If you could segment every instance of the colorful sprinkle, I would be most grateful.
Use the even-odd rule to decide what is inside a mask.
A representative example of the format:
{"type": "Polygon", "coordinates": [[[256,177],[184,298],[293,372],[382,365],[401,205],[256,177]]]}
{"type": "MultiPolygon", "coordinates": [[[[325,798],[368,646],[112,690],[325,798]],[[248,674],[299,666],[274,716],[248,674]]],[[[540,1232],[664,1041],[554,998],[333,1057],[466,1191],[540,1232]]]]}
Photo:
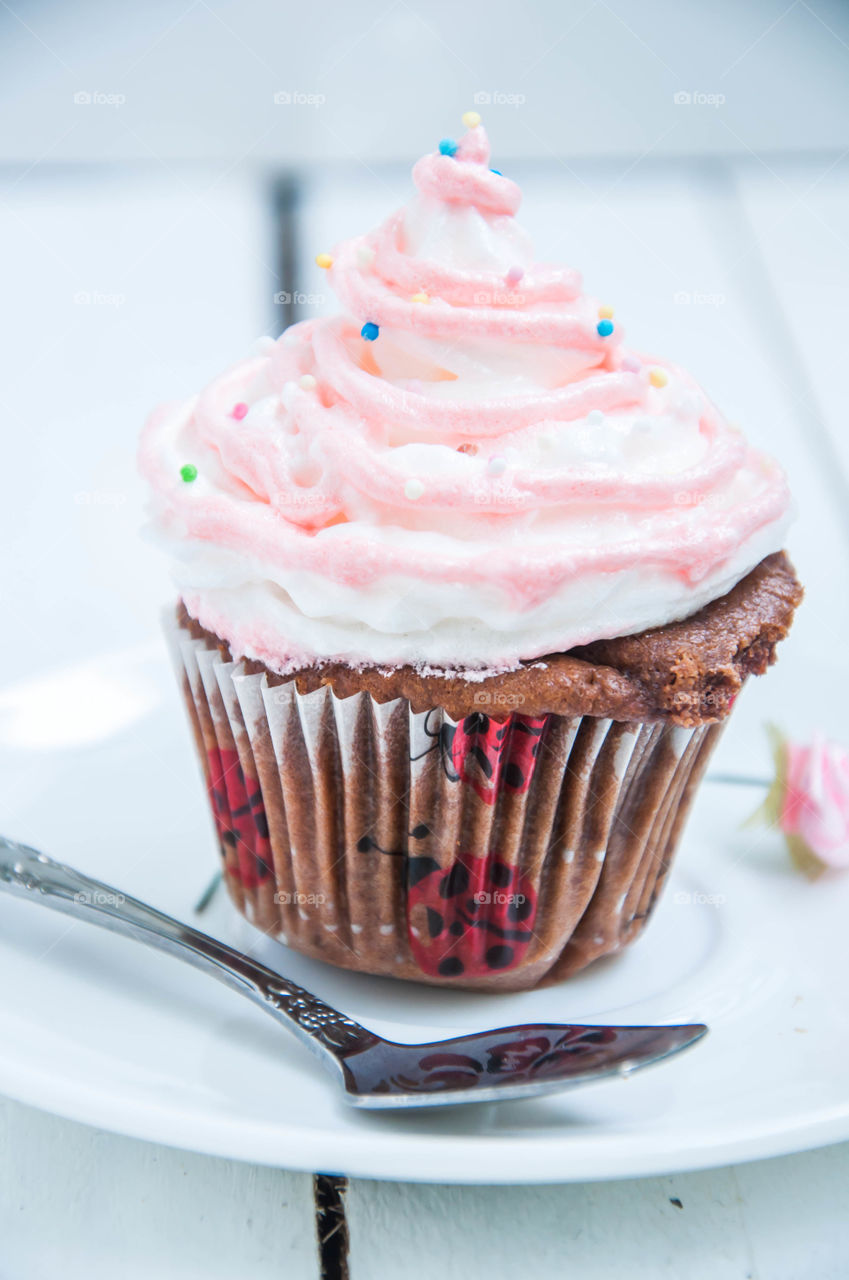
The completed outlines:
{"type": "Polygon", "coordinates": [[[497,169],[491,167],[490,172],[498,176],[503,176],[501,171],[497,169]]]}
{"type": "Polygon", "coordinates": [[[368,341],[373,341],[379,336],[379,326],[372,322],[366,322],[361,329],[361,337],[368,341]]]}
{"type": "Polygon", "coordinates": [[[414,303],[429,303],[429,295],[425,292],[419,292],[413,295],[412,294],[410,301],[414,303]]]}
{"type": "Polygon", "coordinates": [[[249,410],[249,406],[245,402],[240,402],[235,405],[231,412],[231,417],[237,421],[241,421],[247,414],[249,410]]]}
{"type": "Polygon", "coordinates": [[[519,283],[522,279],[524,275],[524,269],[518,266],[513,266],[506,272],[505,280],[508,285],[514,285],[519,283]]]}
{"type": "Polygon", "coordinates": [[[656,368],[651,370],[649,377],[649,381],[653,387],[660,388],[668,384],[669,378],[667,373],[662,369],[656,368]]]}
{"type": "Polygon", "coordinates": [[[465,442],[458,446],[456,451],[466,455],[473,456],[477,454],[479,450],[478,445],[472,442],[465,442]]]}
{"type": "Polygon", "coordinates": [[[419,479],[413,478],[405,482],[404,493],[408,500],[415,501],[422,497],[425,491],[425,487],[419,479]]]}
{"type": "Polygon", "coordinates": [[[315,260],[317,266],[323,269],[329,269],[333,264],[333,257],[327,253],[320,253],[316,255],[315,260]]]}
{"type": "Polygon", "coordinates": [[[316,378],[311,374],[308,373],[301,376],[299,380],[299,385],[301,389],[309,391],[315,389],[317,385],[316,378]]]}
{"type": "Polygon", "coordinates": [[[500,476],[507,470],[507,460],[501,456],[495,456],[490,458],[487,468],[488,473],[492,476],[500,476]]]}
{"type": "Polygon", "coordinates": [[[375,250],[368,246],[362,245],[358,247],[356,255],[358,267],[363,270],[369,269],[373,265],[375,258],[375,250]]]}
{"type": "Polygon", "coordinates": [[[475,111],[467,111],[461,117],[463,125],[468,129],[476,128],[481,122],[481,117],[479,113],[475,111]]]}
{"type": "Polygon", "coordinates": [[[598,307],[598,315],[600,319],[612,319],[614,312],[614,308],[609,305],[605,304],[598,307]]]}
{"type": "Polygon", "coordinates": [[[191,483],[196,479],[198,474],[197,467],[192,464],[186,464],[181,467],[180,472],[182,480],[186,483],[191,483]]]}
{"type": "Polygon", "coordinates": [[[449,138],[445,138],[440,141],[439,146],[440,154],[453,157],[458,149],[458,143],[454,140],[449,138]]]}
{"type": "Polygon", "coordinates": [[[602,318],[596,326],[599,336],[604,337],[610,336],[614,330],[614,326],[611,320],[602,318]]]}

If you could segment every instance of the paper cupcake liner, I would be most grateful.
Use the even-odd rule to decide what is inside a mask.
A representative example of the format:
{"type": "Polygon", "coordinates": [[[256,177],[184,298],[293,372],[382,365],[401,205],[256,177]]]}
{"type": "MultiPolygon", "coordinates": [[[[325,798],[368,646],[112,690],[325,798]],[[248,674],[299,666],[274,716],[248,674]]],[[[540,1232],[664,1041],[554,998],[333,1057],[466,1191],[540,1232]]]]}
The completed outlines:
{"type": "Polygon", "coordinates": [[[618,951],[641,932],[661,891],[694,791],[723,725],[684,728],[586,717],[532,716],[482,700],[480,712],[456,723],[439,708],[416,714],[404,698],[380,704],[365,692],[341,699],[328,686],[301,695],[293,683],[250,673],[219,647],[171,621],[167,628],[203,768],[231,898],[251,923],[301,952],[341,967],[444,985],[516,991],[561,980],[600,956],[618,951]]]}

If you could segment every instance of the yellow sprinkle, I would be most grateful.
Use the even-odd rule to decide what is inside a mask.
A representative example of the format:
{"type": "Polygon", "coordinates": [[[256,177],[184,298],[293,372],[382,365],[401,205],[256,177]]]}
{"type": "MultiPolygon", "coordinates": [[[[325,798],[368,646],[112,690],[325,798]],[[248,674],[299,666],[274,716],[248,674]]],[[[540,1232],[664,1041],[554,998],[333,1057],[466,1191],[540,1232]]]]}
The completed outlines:
{"type": "Polygon", "coordinates": [[[662,369],[656,368],[651,370],[649,377],[650,382],[653,387],[659,388],[665,386],[669,382],[668,374],[662,369]]]}
{"type": "Polygon", "coordinates": [[[598,310],[598,317],[601,319],[612,319],[614,315],[614,308],[609,305],[601,305],[598,310]]]}
{"type": "Polygon", "coordinates": [[[333,259],[331,255],[326,253],[320,253],[316,255],[315,261],[318,266],[323,269],[329,269],[333,264],[333,259]]]}
{"type": "Polygon", "coordinates": [[[429,295],[425,292],[420,292],[411,296],[411,302],[416,303],[425,303],[429,302],[429,295]]]}
{"type": "Polygon", "coordinates": [[[466,111],[462,117],[462,122],[465,127],[469,129],[475,128],[480,124],[481,120],[480,114],[475,111],[466,111]]]}

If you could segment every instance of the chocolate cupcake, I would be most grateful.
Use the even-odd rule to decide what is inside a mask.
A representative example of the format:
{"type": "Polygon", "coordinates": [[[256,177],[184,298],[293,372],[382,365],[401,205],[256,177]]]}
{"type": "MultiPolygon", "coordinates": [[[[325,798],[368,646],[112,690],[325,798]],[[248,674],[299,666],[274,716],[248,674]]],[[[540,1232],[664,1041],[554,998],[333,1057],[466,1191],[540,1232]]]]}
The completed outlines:
{"type": "Polygon", "coordinates": [[[562,979],[639,934],[662,888],[697,782],[745,678],[765,671],[789,627],[802,590],[782,550],[790,502],[781,469],[746,443],[681,369],[628,351],[611,310],[585,296],[575,270],[540,265],[514,219],[521,193],[490,164],[485,131],[474,123],[458,144],[445,142],[413,168],[417,195],[377,230],[319,257],[343,306],[340,316],[297,324],[185,405],[159,410],[145,428],[140,463],[153,491],[152,526],[172,559],[181,602],[167,627],[204,771],[231,897],[251,921],[298,950],[344,967],[447,985],[516,990],[562,979]]]}

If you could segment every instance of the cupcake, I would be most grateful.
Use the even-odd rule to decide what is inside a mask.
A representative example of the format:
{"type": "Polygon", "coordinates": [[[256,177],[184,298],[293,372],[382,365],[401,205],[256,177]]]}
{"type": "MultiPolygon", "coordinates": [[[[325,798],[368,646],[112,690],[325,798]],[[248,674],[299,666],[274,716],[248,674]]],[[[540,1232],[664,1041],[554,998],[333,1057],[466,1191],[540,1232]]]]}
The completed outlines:
{"type": "Polygon", "coordinates": [[[777,463],[751,448],[682,369],[626,348],[618,317],[584,293],[576,270],[539,263],[518,222],[519,187],[491,165],[486,133],[473,115],[460,142],[446,140],[413,167],[413,199],[377,229],[317,257],[340,303],[339,315],[299,323],[212,383],[197,399],[154,412],[144,431],[140,464],[152,492],[151,529],[171,560],[180,602],[165,622],[205,778],[230,897],[253,924],[297,950],[335,965],[448,986],[517,990],[557,981],[631,942],[646,924],[663,886],[700,776],[747,676],[764,673],[789,627],[802,590],[782,548],[791,504],[777,463]]]}

